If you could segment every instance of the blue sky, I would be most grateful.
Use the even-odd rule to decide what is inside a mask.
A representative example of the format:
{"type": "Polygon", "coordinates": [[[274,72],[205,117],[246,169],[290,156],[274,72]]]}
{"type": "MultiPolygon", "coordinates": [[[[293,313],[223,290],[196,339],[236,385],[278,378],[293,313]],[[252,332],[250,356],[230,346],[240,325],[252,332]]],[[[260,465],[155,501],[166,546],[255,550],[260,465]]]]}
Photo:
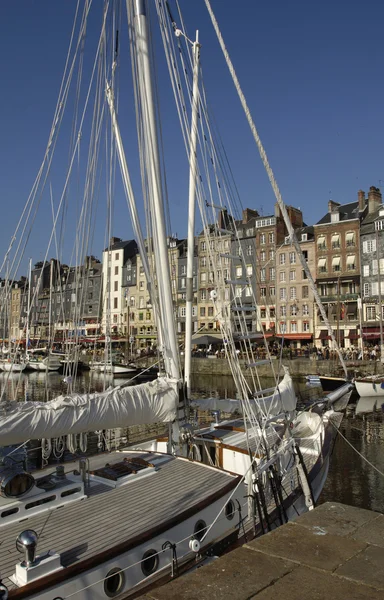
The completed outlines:
{"type": "MultiPolygon", "coordinates": [[[[367,191],[370,185],[380,186],[384,176],[383,153],[384,114],[383,110],[384,84],[382,61],[384,6],[379,0],[314,2],[273,0],[267,3],[254,0],[210,0],[285,201],[302,209],[306,223],[314,223],[326,212],[328,198],[343,203],[356,200],[358,188],[367,191]]],[[[2,200],[2,216],[0,220],[0,258],[4,254],[41,162],[50,127],[57,96],[76,4],[75,0],[14,0],[3,5],[0,23],[0,70],[2,85],[0,100],[0,185],[2,200]]],[[[210,103],[223,139],[243,205],[257,209],[265,214],[273,212],[274,198],[234,90],[203,1],[179,0],[191,38],[195,29],[199,28],[202,47],[201,57],[210,103]]],[[[173,232],[182,237],[186,235],[187,167],[164,65],[160,60],[160,99],[164,114],[164,136],[173,232]]],[[[36,262],[44,257],[47,237],[52,223],[49,204],[40,209],[25,253],[36,262]]],[[[132,235],[121,186],[116,184],[113,234],[125,238],[132,235]]],[[[129,147],[131,121],[120,108],[120,122],[130,162],[137,168],[136,152],[129,147]]],[[[100,20],[101,0],[94,0],[88,30],[89,43],[95,42],[100,20]]],[[[104,242],[105,216],[100,209],[100,222],[95,229],[94,252],[100,257],[104,242]]],[[[49,179],[55,194],[61,181],[57,165],[49,179]]],[[[70,261],[69,243],[64,249],[63,260],[70,261]]],[[[60,157],[65,167],[69,156],[63,151],[60,157]]],[[[121,40],[121,53],[127,48],[127,41],[121,40]]],[[[77,215],[69,213],[75,227],[77,215]]],[[[89,74],[90,64],[87,60],[84,68],[89,74]]]]}

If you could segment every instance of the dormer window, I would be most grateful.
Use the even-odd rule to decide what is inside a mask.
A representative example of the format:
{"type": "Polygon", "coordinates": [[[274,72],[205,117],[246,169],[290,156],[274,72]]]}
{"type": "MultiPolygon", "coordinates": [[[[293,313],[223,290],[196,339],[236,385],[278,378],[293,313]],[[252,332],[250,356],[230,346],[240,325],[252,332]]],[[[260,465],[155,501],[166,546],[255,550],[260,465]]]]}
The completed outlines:
{"type": "Polygon", "coordinates": [[[302,235],[301,233],[301,241],[307,241],[308,237],[308,234],[307,233],[303,233],[302,235]]]}
{"type": "Polygon", "coordinates": [[[331,222],[339,222],[340,218],[340,216],[339,212],[332,212],[331,215],[331,222]]]}

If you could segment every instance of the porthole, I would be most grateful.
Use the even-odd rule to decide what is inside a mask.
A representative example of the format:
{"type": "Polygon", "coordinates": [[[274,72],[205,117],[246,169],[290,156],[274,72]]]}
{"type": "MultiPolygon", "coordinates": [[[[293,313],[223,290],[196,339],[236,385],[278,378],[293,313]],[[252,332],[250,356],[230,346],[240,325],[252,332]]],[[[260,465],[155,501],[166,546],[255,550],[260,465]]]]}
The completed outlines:
{"type": "Polygon", "coordinates": [[[122,592],[125,582],[125,578],[124,574],[122,570],[118,568],[112,568],[108,573],[104,581],[104,591],[107,597],[113,598],[122,592]]]}
{"type": "Polygon", "coordinates": [[[201,541],[205,534],[207,529],[207,526],[205,522],[206,521],[200,520],[196,523],[194,530],[194,537],[199,541],[201,541]]]}
{"type": "Polygon", "coordinates": [[[145,576],[149,576],[157,570],[159,561],[159,557],[157,552],[152,549],[144,553],[141,565],[142,571],[145,576]]]}
{"type": "Polygon", "coordinates": [[[235,505],[233,501],[231,500],[226,504],[225,509],[225,515],[228,520],[234,519],[233,518],[235,514],[235,505]]]}

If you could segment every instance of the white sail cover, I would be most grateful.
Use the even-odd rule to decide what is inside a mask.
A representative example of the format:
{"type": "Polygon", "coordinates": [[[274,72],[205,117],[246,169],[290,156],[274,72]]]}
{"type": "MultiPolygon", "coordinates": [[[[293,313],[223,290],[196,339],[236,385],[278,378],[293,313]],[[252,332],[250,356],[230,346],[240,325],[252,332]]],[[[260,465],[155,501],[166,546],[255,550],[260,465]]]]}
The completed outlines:
{"type": "Polygon", "coordinates": [[[38,402],[12,403],[4,407],[3,414],[0,418],[0,445],[5,446],[22,443],[30,439],[53,438],[68,434],[76,434],[84,432],[158,422],[171,422],[176,418],[178,399],[178,381],[165,378],[159,378],[154,381],[124,388],[111,388],[102,393],[82,394],[74,394],[58,397],[49,402],[38,402]]]}
{"type": "MultiPolygon", "coordinates": [[[[256,411],[260,411],[267,416],[274,416],[283,412],[293,412],[296,408],[297,399],[295,393],[292,380],[287,368],[285,368],[285,375],[272,394],[262,398],[262,397],[249,401],[256,411]]],[[[192,401],[202,410],[220,410],[227,413],[241,412],[241,404],[240,400],[232,399],[205,398],[192,401]]]]}

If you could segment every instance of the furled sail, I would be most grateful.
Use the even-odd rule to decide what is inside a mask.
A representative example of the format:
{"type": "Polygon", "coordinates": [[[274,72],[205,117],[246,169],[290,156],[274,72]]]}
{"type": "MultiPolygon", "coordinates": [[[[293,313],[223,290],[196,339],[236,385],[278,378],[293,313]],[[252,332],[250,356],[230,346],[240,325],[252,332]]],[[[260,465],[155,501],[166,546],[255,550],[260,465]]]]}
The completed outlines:
{"type": "MultiPolygon", "coordinates": [[[[285,375],[272,394],[267,396],[262,396],[262,392],[260,392],[260,397],[250,400],[251,404],[255,411],[261,411],[264,415],[273,416],[285,412],[293,412],[296,408],[297,400],[291,377],[287,369],[285,367],[285,375]]],[[[241,412],[241,401],[234,399],[228,399],[206,398],[192,401],[202,410],[220,410],[226,413],[232,413],[241,412]]]]}
{"type": "Polygon", "coordinates": [[[66,396],[60,396],[47,403],[39,402],[12,403],[6,405],[0,418],[0,438],[2,446],[21,443],[30,439],[50,438],[68,434],[74,434],[101,429],[109,429],[134,425],[173,421],[176,417],[178,401],[178,381],[167,378],[159,378],[154,381],[134,386],[122,388],[111,388],[102,393],[82,394],[73,394],[66,396]]]}

